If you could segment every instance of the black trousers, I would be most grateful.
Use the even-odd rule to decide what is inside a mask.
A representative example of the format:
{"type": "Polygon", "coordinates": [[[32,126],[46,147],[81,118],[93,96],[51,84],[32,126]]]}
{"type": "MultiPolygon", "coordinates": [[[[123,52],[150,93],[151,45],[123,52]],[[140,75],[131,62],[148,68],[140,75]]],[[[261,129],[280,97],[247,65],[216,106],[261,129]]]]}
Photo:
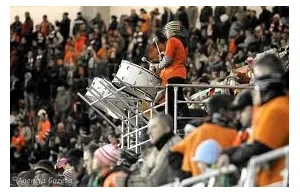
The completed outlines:
{"type": "MultiPolygon", "coordinates": [[[[174,87],[168,87],[168,114],[172,117],[174,117],[174,87]]],[[[181,115],[187,114],[188,110],[187,104],[178,104],[177,102],[177,115],[183,116],[181,115]]],[[[173,78],[169,78],[167,81],[168,84],[183,84],[185,83],[185,79],[178,77],[171,77],[173,78]]],[[[183,91],[183,87],[178,87],[178,93],[177,100],[185,100],[184,97],[183,91]]]]}

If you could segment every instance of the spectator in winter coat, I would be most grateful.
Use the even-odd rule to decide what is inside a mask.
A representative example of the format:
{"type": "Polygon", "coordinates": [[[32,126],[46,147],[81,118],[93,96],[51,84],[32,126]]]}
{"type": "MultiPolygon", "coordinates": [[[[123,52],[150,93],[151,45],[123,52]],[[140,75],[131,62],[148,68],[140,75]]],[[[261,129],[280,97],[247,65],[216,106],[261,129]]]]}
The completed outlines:
{"type": "Polygon", "coordinates": [[[64,14],[63,12],[63,17],[61,21],[60,22],[60,30],[62,35],[64,39],[64,44],[66,43],[68,38],[70,35],[70,19],[68,18],[68,14],[66,11],[64,14]]]}
{"type": "Polygon", "coordinates": [[[164,7],[164,12],[161,17],[161,26],[162,28],[169,22],[174,20],[174,14],[172,12],[168,7],[164,7]]]}
{"type": "Polygon", "coordinates": [[[31,13],[27,12],[25,14],[25,20],[22,26],[22,28],[21,32],[22,36],[24,36],[29,43],[31,43],[31,35],[33,28],[33,20],[31,19],[30,14],[31,13]]]}
{"type": "Polygon", "coordinates": [[[25,82],[24,87],[25,89],[24,94],[25,108],[26,112],[28,112],[34,109],[34,81],[30,72],[27,72],[25,75],[25,82]]]}
{"type": "Polygon", "coordinates": [[[57,95],[54,104],[55,115],[56,117],[58,122],[62,122],[66,119],[69,112],[71,108],[71,97],[68,90],[67,92],[66,89],[62,86],[57,88],[57,95]]]}
{"type": "Polygon", "coordinates": [[[258,24],[264,24],[266,29],[268,29],[270,26],[272,14],[269,10],[267,10],[266,6],[261,6],[262,11],[259,16],[258,20],[258,24]]]}
{"type": "Polygon", "coordinates": [[[102,15],[99,13],[97,13],[95,17],[96,18],[94,18],[90,21],[91,25],[96,26],[97,26],[98,29],[100,34],[102,35],[102,34],[106,32],[107,28],[106,30],[106,25],[103,19],[102,20],[102,15]]]}
{"type": "Polygon", "coordinates": [[[111,16],[112,21],[109,26],[109,29],[107,30],[114,30],[112,31],[116,30],[118,25],[117,18],[114,14],[113,16],[111,16]]]}
{"type": "Polygon", "coordinates": [[[121,149],[112,144],[107,144],[97,149],[94,153],[93,163],[92,168],[96,175],[92,185],[95,187],[108,187],[117,186],[115,185],[110,185],[111,183],[109,179],[105,179],[109,172],[112,167],[116,166],[117,162],[120,159],[121,149]]]}
{"type": "Polygon", "coordinates": [[[210,6],[204,6],[201,10],[200,17],[199,19],[201,23],[201,26],[206,25],[208,23],[209,19],[209,17],[212,17],[213,13],[212,7],[210,6]]]}
{"type": "Polygon", "coordinates": [[[10,26],[10,31],[11,35],[15,33],[20,35],[21,34],[22,26],[22,22],[19,21],[19,16],[15,16],[15,20],[10,26]]]}
{"type": "Polygon", "coordinates": [[[80,28],[82,28],[79,26],[83,25],[87,26],[87,22],[85,18],[82,16],[81,12],[78,12],[77,15],[77,17],[74,21],[74,26],[72,32],[73,36],[77,35],[78,32],[80,32],[80,28]]]}
{"type": "Polygon", "coordinates": [[[41,29],[40,27],[40,31],[44,37],[47,37],[49,35],[50,31],[50,26],[52,25],[47,19],[47,15],[44,15],[43,18],[43,20],[41,24],[40,25],[41,29]]]}
{"type": "Polygon", "coordinates": [[[189,23],[189,27],[192,28],[194,28],[196,24],[196,22],[198,18],[199,13],[198,8],[197,6],[188,6],[187,11],[188,19],[189,23]]]}
{"type": "Polygon", "coordinates": [[[183,26],[184,26],[186,30],[189,30],[190,28],[190,26],[187,13],[185,7],[186,6],[180,6],[177,11],[175,15],[177,21],[179,21],[182,25],[183,26]]]}
{"type": "Polygon", "coordinates": [[[176,144],[180,141],[180,137],[173,133],[172,120],[168,115],[160,114],[153,118],[149,122],[148,129],[147,133],[149,134],[151,143],[154,147],[149,148],[149,154],[146,155],[143,163],[141,167],[137,170],[127,175],[126,174],[116,179],[117,186],[136,187],[153,187],[163,185],[173,181],[176,175],[172,170],[167,158],[171,147],[176,144]]]}

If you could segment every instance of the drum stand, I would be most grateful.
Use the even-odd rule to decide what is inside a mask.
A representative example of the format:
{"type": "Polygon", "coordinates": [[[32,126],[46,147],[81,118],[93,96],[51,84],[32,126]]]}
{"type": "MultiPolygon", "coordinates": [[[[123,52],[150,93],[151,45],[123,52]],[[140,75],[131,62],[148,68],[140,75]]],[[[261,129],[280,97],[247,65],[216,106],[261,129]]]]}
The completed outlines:
{"type": "Polygon", "coordinates": [[[111,93],[104,96],[92,86],[85,88],[97,100],[92,101],[87,98],[79,93],[76,94],[87,103],[97,114],[103,118],[116,130],[120,132],[122,136],[121,141],[122,148],[124,148],[126,143],[126,149],[135,149],[135,153],[140,151],[140,146],[146,142],[139,143],[139,138],[141,135],[142,131],[147,129],[148,122],[146,113],[150,111],[150,118],[152,118],[153,113],[157,113],[157,111],[153,109],[153,103],[145,101],[130,85],[124,82],[113,73],[114,78],[118,80],[121,87],[117,89],[113,89],[116,87],[111,83],[104,79],[105,83],[99,82],[111,93]],[[108,109],[110,107],[119,112],[115,114],[122,123],[120,130],[105,114],[102,113],[96,105],[97,102],[103,102],[103,105],[108,109]],[[117,107],[112,99],[106,100],[113,95],[119,103],[120,101],[125,108],[126,106],[125,110],[121,110],[118,106],[117,107]],[[140,102],[146,102],[150,109],[144,111],[140,109],[140,102]],[[121,92],[126,89],[136,97],[130,99],[121,92]]]}

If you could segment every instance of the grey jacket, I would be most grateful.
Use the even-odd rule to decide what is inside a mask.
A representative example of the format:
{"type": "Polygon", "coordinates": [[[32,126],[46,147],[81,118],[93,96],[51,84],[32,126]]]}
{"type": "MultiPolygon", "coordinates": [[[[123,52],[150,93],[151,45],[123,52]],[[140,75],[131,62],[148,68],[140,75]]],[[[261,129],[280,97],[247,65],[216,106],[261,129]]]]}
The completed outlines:
{"type": "MultiPolygon", "coordinates": [[[[180,137],[175,135],[170,139],[165,144],[160,151],[155,147],[153,148],[145,158],[145,162],[142,165],[140,169],[134,172],[129,176],[128,181],[128,187],[151,187],[160,186],[166,184],[170,182],[174,182],[175,175],[169,164],[168,159],[168,155],[171,147],[181,141],[180,137]]],[[[125,178],[118,177],[116,180],[117,185],[121,187],[125,185],[125,178]]]]}

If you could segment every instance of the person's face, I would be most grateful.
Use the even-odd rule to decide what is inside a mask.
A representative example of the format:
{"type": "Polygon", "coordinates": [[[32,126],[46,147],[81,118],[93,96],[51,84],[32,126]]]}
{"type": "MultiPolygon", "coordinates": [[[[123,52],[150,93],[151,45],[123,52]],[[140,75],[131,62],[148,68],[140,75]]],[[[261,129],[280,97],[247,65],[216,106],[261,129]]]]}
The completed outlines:
{"type": "Polygon", "coordinates": [[[169,30],[165,30],[165,35],[167,38],[168,40],[171,36],[171,34],[169,30]]]}
{"type": "Polygon", "coordinates": [[[83,157],[83,166],[87,171],[88,174],[92,174],[93,170],[93,158],[92,154],[86,151],[85,150],[83,157]]]}
{"type": "Polygon", "coordinates": [[[29,13],[25,13],[25,18],[29,18],[29,16],[30,18],[29,13]]]}
{"type": "Polygon", "coordinates": [[[63,19],[67,19],[67,15],[65,14],[63,14],[63,19]]]}
{"type": "Polygon", "coordinates": [[[19,22],[19,17],[17,15],[15,18],[16,23],[17,22],[19,22]]]}
{"type": "Polygon", "coordinates": [[[243,127],[245,127],[250,126],[251,122],[252,111],[252,107],[250,106],[245,107],[238,115],[239,119],[239,120],[243,127]]]}
{"type": "Polygon", "coordinates": [[[159,122],[157,118],[153,118],[155,119],[150,120],[148,124],[148,128],[147,132],[150,137],[150,142],[153,144],[157,142],[160,138],[166,131],[166,126],[159,122]]]}

